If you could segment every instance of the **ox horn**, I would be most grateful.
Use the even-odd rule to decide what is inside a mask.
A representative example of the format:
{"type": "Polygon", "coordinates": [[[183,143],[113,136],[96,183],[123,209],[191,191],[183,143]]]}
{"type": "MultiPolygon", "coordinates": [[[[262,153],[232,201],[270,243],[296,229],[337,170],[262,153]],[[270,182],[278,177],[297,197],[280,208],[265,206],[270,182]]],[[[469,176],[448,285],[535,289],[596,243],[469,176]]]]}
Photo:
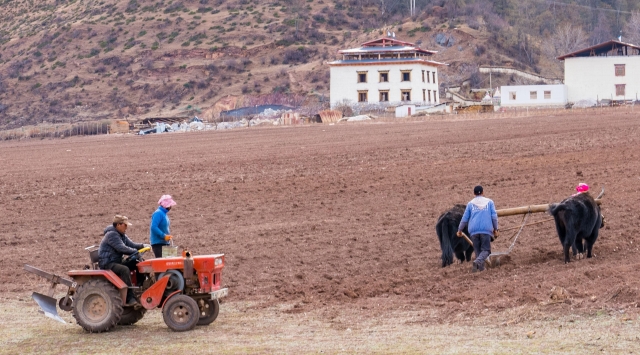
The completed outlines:
{"type": "Polygon", "coordinates": [[[597,196],[595,200],[599,200],[604,196],[605,192],[605,188],[603,186],[601,193],[597,196]]]}

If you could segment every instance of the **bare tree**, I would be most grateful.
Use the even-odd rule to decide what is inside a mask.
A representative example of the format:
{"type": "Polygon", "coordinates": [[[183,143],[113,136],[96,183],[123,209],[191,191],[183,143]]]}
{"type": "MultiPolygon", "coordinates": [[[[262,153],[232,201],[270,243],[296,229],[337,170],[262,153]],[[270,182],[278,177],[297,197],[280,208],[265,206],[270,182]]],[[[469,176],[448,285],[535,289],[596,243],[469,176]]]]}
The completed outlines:
{"type": "Polygon", "coordinates": [[[613,38],[611,29],[611,25],[605,13],[600,13],[598,16],[597,24],[591,32],[590,39],[590,43],[593,45],[604,42],[613,38]]]}
{"type": "Polygon", "coordinates": [[[555,34],[551,36],[549,43],[550,47],[546,48],[545,53],[548,55],[555,57],[561,55],[570,53],[585,47],[587,46],[587,41],[588,37],[581,27],[574,26],[570,24],[565,24],[560,26],[559,26],[555,34]]]}
{"type": "Polygon", "coordinates": [[[640,12],[634,12],[630,18],[628,23],[626,25],[624,33],[623,41],[631,44],[640,45],[640,12]]]}

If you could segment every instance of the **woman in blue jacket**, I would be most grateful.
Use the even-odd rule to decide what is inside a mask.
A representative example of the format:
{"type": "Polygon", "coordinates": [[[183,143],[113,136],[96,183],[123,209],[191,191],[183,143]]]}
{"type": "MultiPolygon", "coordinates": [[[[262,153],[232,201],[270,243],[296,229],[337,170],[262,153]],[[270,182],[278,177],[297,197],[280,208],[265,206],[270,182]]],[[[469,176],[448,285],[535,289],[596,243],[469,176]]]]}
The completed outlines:
{"type": "Polygon", "coordinates": [[[159,208],[152,214],[150,226],[150,243],[154,254],[156,258],[162,257],[162,246],[167,245],[172,238],[170,234],[170,221],[167,214],[176,203],[170,195],[163,195],[158,202],[159,208]]]}

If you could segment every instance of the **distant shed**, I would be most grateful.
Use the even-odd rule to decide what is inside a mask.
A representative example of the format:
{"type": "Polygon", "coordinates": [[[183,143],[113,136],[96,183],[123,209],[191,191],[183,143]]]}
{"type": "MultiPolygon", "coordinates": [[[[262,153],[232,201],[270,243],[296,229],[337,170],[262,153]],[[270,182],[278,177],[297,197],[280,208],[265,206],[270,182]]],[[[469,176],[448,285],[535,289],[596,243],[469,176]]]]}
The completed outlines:
{"type": "Polygon", "coordinates": [[[109,132],[110,134],[119,133],[129,133],[130,129],[130,125],[128,121],[119,120],[115,120],[114,122],[113,120],[109,126],[109,132]]]}

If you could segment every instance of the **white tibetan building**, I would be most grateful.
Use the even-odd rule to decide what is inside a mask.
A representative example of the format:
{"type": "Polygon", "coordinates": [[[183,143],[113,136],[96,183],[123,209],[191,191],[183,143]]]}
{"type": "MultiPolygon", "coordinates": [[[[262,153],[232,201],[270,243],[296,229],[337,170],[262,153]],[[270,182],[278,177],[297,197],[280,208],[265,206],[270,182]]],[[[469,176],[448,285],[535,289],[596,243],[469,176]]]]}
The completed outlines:
{"type": "Polygon", "coordinates": [[[637,100],[640,92],[640,46],[622,42],[617,40],[612,40],[589,47],[558,57],[559,60],[564,61],[565,73],[564,83],[567,87],[569,102],[576,102],[586,100],[597,102],[604,100],[618,101],[637,100]]]}
{"type": "Polygon", "coordinates": [[[341,50],[337,53],[342,54],[342,59],[330,62],[330,101],[332,108],[344,102],[350,103],[391,105],[412,104],[424,106],[436,104],[440,102],[438,91],[438,67],[446,64],[433,61],[430,57],[438,52],[419,48],[416,44],[397,40],[392,37],[385,37],[363,43],[357,48],[341,50]]]}

